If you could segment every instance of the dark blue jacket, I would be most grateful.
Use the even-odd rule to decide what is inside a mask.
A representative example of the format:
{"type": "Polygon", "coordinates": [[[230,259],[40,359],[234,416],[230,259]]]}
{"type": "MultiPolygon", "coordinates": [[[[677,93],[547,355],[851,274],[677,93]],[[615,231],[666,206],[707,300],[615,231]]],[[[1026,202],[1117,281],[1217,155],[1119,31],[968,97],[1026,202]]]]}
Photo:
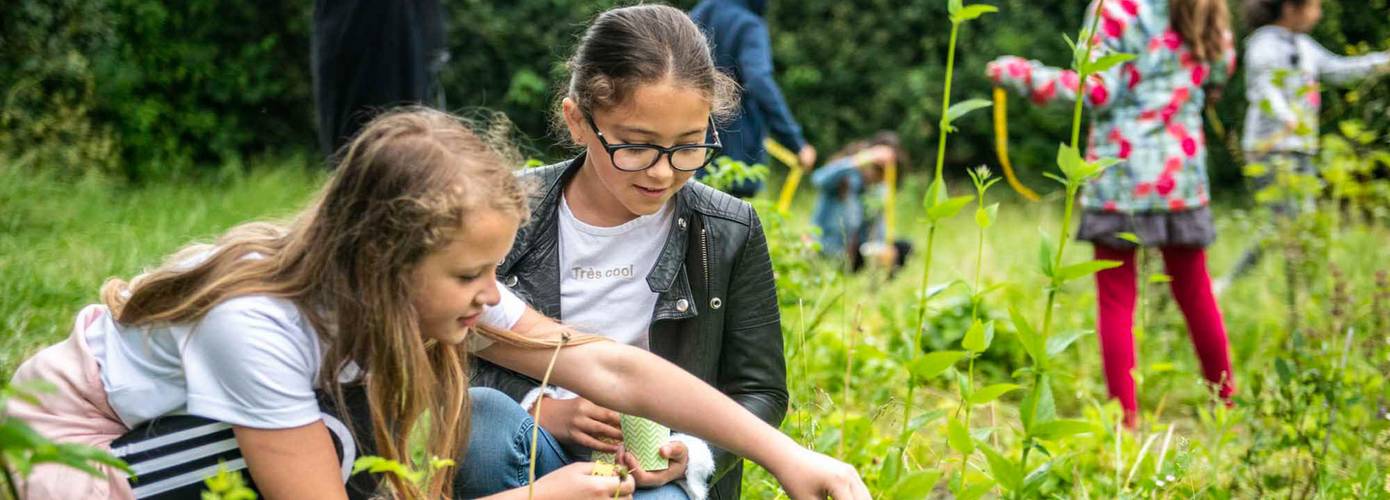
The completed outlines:
{"type": "Polygon", "coordinates": [[[736,160],[748,163],[766,163],[766,154],[762,142],[769,132],[775,139],[793,151],[798,151],[805,143],[801,128],[794,119],[774,79],[770,38],[767,26],[762,16],[766,10],[767,0],[702,0],[691,12],[692,19],[704,29],[712,45],[716,66],[733,76],[743,88],[741,112],[736,119],[717,128],[724,146],[723,153],[736,160]]]}

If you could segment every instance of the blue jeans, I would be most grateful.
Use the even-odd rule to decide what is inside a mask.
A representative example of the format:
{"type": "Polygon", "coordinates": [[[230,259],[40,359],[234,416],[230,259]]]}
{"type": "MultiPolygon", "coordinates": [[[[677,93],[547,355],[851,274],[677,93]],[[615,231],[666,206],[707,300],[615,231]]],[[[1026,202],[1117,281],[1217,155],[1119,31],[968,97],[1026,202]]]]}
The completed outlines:
{"type": "MultiPolygon", "coordinates": [[[[529,470],[531,433],[536,424],[528,413],[510,397],[494,389],[476,387],[469,390],[472,409],[469,443],[467,453],[455,477],[454,494],[461,498],[476,498],[527,485],[529,470]]],[[[536,474],[538,478],[574,462],[552,435],[541,428],[539,433],[536,455],[536,474]]],[[[672,483],[657,488],[637,490],[635,498],[645,500],[688,500],[687,496],[679,486],[672,483]]]]}

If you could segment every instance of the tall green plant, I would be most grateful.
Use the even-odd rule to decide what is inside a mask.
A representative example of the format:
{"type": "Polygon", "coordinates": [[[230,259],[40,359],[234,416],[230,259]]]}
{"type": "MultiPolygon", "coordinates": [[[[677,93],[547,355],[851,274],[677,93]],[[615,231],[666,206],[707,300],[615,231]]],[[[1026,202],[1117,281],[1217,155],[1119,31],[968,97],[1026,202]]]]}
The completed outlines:
{"type": "Polygon", "coordinates": [[[1053,462],[1049,461],[1034,469],[1030,469],[1029,453],[1038,448],[1041,440],[1051,440],[1091,431],[1093,426],[1087,421],[1057,419],[1050,378],[1051,359],[1065,350],[1079,336],[1075,335],[1052,337],[1054,313],[1063,285],[1102,270],[1119,266],[1119,262],[1095,260],[1068,265],[1063,264],[1077,196],[1082,187],[1119,160],[1109,158],[1084,160],[1080,150],[1081,119],[1084,108],[1084,87],[1091,76],[1133,59],[1130,54],[1112,53],[1093,59],[1096,31],[1106,0],[1100,0],[1091,14],[1089,26],[1083,28],[1076,40],[1066,39],[1072,50],[1071,68],[1079,75],[1078,96],[1073,110],[1070,143],[1059,146],[1056,162],[1061,175],[1046,173],[1065,188],[1063,216],[1055,241],[1044,232],[1039,251],[1039,266],[1047,280],[1045,304],[1041,329],[1036,328],[1014,307],[1010,312],[1015,328],[1032,364],[1022,371],[1029,379],[1028,391],[1019,409],[1023,432],[1019,440],[1020,456],[1016,463],[1006,454],[981,443],[992,473],[1001,487],[1015,496],[1025,495],[1041,483],[1053,462]]]}
{"type": "Polygon", "coordinates": [[[948,10],[952,28],[950,38],[942,103],[943,116],[940,121],[938,148],[933,180],[928,189],[923,202],[928,227],[927,240],[924,252],[922,280],[918,292],[916,328],[910,333],[907,363],[909,376],[899,439],[899,456],[905,453],[912,433],[911,423],[915,404],[914,397],[918,380],[934,376],[934,367],[946,359],[942,356],[920,356],[920,342],[926,323],[928,298],[932,295],[929,289],[934,242],[939,223],[959,213],[974,198],[970,195],[950,197],[943,173],[945,153],[948,136],[955,130],[952,123],[972,111],[990,106],[989,100],[973,99],[955,105],[951,105],[951,90],[957,40],[961,26],[986,14],[997,12],[997,7],[979,4],[966,6],[961,0],[948,0],[948,10]]]}

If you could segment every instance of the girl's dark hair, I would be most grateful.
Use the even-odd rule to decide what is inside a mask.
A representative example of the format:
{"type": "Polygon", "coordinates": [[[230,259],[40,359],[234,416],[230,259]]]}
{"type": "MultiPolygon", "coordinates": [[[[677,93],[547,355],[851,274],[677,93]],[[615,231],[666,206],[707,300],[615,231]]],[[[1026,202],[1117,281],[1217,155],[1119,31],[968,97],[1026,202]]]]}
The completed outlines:
{"type": "MultiPolygon", "coordinates": [[[[571,78],[562,96],[574,100],[582,110],[587,112],[623,104],[640,85],[659,82],[667,78],[700,91],[709,99],[715,118],[730,117],[737,105],[738,85],[733,79],[715,68],[709,45],[703,33],[683,11],[666,5],[639,5],[612,9],[601,13],[583,34],[573,55],[566,63],[571,78]]],[[[557,112],[559,123],[564,123],[557,112]]]]}
{"type": "Polygon", "coordinates": [[[1244,0],[1242,4],[1242,16],[1247,27],[1251,30],[1277,22],[1281,16],[1285,5],[1292,5],[1300,8],[1307,4],[1310,0],[1244,0]]]}

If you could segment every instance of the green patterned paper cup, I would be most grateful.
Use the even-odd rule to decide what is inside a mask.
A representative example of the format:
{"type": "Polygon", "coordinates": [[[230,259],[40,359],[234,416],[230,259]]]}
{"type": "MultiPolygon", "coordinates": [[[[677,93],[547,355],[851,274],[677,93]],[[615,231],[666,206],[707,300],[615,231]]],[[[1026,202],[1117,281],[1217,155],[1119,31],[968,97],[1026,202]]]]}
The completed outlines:
{"type": "Polygon", "coordinates": [[[618,462],[615,454],[611,452],[593,451],[590,457],[590,461],[611,464],[617,464],[618,462]]]}
{"type": "Polygon", "coordinates": [[[660,448],[670,440],[670,429],[660,424],[644,418],[627,415],[622,415],[621,420],[625,449],[637,458],[639,466],[645,471],[666,470],[669,466],[668,460],[660,455],[660,448]]]}

